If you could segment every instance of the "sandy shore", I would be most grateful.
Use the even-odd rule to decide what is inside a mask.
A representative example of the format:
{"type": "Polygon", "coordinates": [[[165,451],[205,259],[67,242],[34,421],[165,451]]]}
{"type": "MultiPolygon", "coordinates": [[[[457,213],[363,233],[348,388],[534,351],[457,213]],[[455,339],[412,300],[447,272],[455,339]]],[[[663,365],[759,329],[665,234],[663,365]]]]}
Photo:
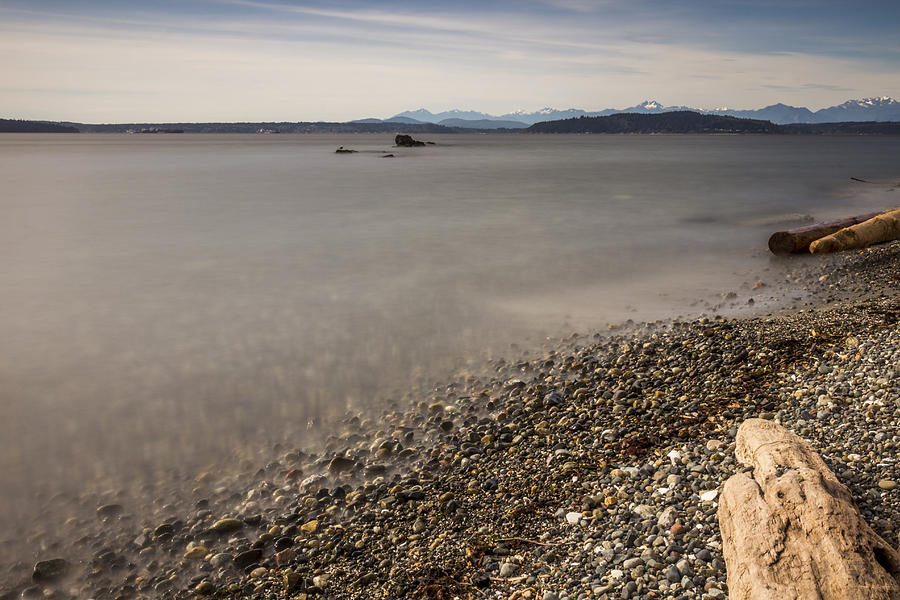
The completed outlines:
{"type": "Polygon", "coordinates": [[[282,448],[249,470],[206,474],[190,485],[191,506],[159,500],[140,513],[118,502],[89,508],[95,514],[56,524],[48,514],[46,529],[33,532],[41,551],[34,557],[14,556],[14,540],[0,548],[0,598],[317,598],[540,598],[544,600],[603,598],[725,598],[727,593],[716,515],[718,488],[737,469],[732,445],[737,426],[749,416],[775,419],[808,439],[847,486],[873,529],[896,547],[900,512],[898,452],[900,415],[896,374],[900,367],[900,242],[824,259],[799,258],[787,281],[765,282],[773,296],[799,299],[774,314],[630,325],[605,335],[549,341],[541,358],[493,362],[484,377],[471,375],[439,385],[410,404],[399,404],[376,419],[347,415],[321,450],[282,448]]]}

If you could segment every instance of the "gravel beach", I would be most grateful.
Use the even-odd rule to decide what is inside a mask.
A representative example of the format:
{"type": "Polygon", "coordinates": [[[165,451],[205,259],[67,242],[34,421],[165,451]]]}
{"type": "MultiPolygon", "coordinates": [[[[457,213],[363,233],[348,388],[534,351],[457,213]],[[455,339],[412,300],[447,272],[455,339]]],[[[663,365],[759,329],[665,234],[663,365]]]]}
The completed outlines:
{"type": "Polygon", "coordinates": [[[269,450],[271,458],[224,473],[205,473],[185,485],[183,502],[160,500],[139,512],[123,501],[82,507],[93,514],[56,520],[61,502],[86,503],[86,499],[45,500],[54,512],[33,536],[42,549],[38,557],[15,556],[15,540],[4,539],[0,552],[0,598],[257,598],[261,599],[478,598],[562,600],[653,598],[719,599],[728,595],[716,514],[719,486],[741,467],[733,457],[736,427],[749,416],[774,419],[810,441],[845,485],[873,529],[896,548],[900,513],[900,465],[900,397],[896,375],[900,367],[900,242],[836,256],[787,258],[795,263],[784,281],[760,281],[749,291],[787,300],[785,307],[770,314],[726,316],[729,306],[748,305],[750,293],[726,294],[717,313],[697,319],[623,325],[608,332],[548,341],[540,358],[494,361],[484,375],[467,375],[434,387],[429,393],[392,407],[377,418],[349,415],[334,425],[334,434],[316,451],[281,446],[269,450]]]}

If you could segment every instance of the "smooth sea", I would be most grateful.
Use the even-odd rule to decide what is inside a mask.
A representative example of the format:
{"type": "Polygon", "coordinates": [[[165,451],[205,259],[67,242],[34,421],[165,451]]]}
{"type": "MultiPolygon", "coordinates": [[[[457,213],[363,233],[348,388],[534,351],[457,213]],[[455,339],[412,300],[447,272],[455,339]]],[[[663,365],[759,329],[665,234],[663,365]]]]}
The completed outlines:
{"type": "Polygon", "coordinates": [[[709,314],[730,290],[745,305],[754,281],[776,281],[791,260],[769,255],[765,240],[775,229],[900,205],[889,184],[900,178],[900,136],[661,136],[416,135],[436,144],[422,148],[393,148],[390,135],[2,135],[0,149],[0,529],[33,517],[35,498],[132,487],[150,494],[206,469],[223,469],[280,441],[298,447],[317,444],[328,417],[415,399],[432,384],[459,372],[485,370],[489,358],[534,353],[547,337],[606,330],[609,323],[709,314]],[[358,150],[355,154],[334,154],[339,145],[358,150]]]}

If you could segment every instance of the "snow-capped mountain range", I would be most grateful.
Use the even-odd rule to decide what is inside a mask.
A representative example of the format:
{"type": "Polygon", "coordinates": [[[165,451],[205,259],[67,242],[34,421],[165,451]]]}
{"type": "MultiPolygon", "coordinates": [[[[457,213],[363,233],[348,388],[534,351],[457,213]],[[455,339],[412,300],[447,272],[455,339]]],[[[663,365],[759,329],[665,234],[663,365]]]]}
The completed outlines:
{"type": "MultiPolygon", "coordinates": [[[[617,113],[660,113],[686,110],[706,114],[724,115],[770,121],[777,124],[845,122],[856,121],[900,121],[900,102],[889,97],[885,97],[850,100],[838,105],[816,111],[801,107],[790,106],[780,103],[753,110],[738,110],[723,108],[706,110],[684,106],[666,106],[654,100],[649,100],[635,106],[621,109],[606,109],[599,111],[587,111],[579,109],[560,110],[547,107],[534,112],[516,111],[500,115],[495,115],[474,111],[453,110],[436,113],[423,109],[401,112],[383,122],[434,123],[456,127],[499,128],[524,128],[538,122],[582,117],[606,116],[617,113]]],[[[374,122],[378,120],[365,119],[374,122]]]]}

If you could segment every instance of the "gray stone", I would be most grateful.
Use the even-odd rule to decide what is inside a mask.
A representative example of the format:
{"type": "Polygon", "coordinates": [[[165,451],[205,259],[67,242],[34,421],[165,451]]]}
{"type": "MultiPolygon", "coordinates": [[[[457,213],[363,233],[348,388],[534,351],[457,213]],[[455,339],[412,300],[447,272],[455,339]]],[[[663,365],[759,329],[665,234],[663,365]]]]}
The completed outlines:
{"type": "Polygon", "coordinates": [[[40,561],[34,565],[32,579],[37,582],[45,582],[54,581],[63,578],[69,572],[70,564],[64,559],[58,558],[40,561]]]}
{"type": "Polygon", "coordinates": [[[658,526],[663,529],[667,529],[671,527],[675,522],[677,517],[677,508],[669,506],[659,516],[657,522],[658,526]]]}
{"type": "Polygon", "coordinates": [[[240,569],[245,569],[251,565],[256,564],[261,558],[263,553],[261,549],[257,548],[238,553],[234,558],[234,564],[240,569]]]}
{"type": "Polygon", "coordinates": [[[427,528],[427,524],[425,520],[419,517],[413,524],[412,529],[414,533],[421,533],[427,528]]]}
{"type": "Polygon", "coordinates": [[[216,568],[220,568],[225,566],[231,564],[233,560],[233,556],[229,554],[225,553],[218,553],[213,556],[210,560],[210,564],[216,568]]]}
{"type": "Polygon", "coordinates": [[[681,573],[675,565],[670,565],[666,572],[666,579],[671,583],[677,583],[681,581],[682,577],[681,573]]]}

